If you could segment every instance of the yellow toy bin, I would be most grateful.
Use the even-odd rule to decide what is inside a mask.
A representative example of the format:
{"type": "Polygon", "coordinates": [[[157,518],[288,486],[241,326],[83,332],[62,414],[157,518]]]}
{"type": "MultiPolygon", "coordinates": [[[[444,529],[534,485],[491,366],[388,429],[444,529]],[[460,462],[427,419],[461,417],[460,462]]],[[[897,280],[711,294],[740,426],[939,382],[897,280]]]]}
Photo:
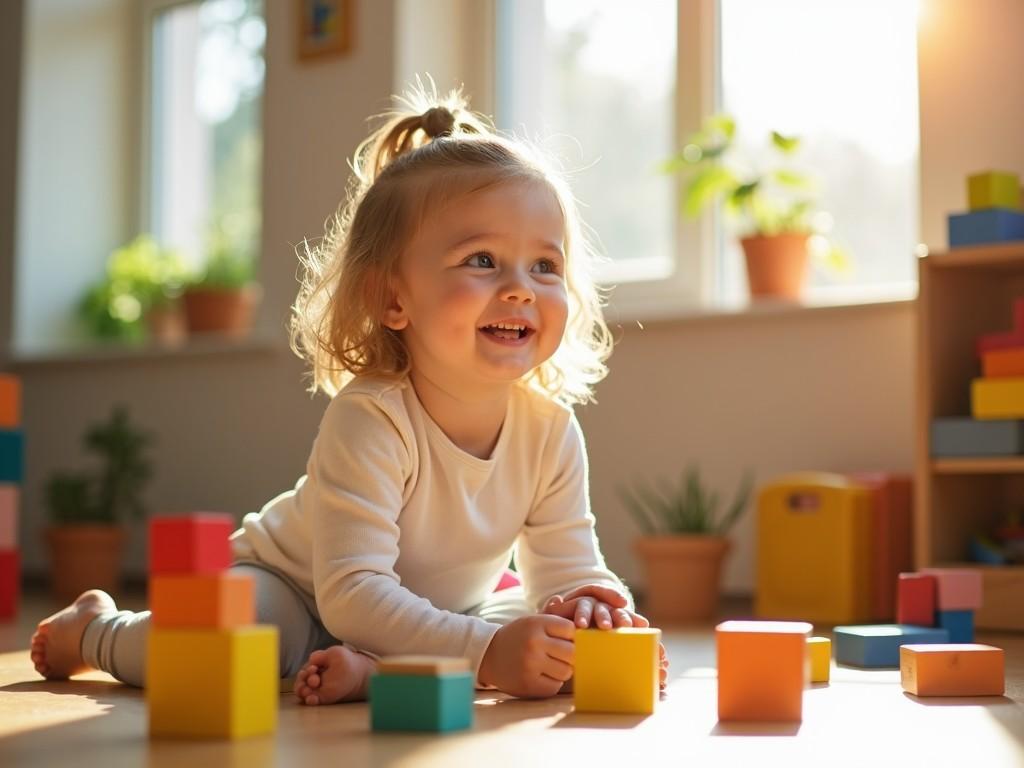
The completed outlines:
{"type": "Polygon", "coordinates": [[[871,621],[870,546],[871,524],[871,499],[869,490],[840,475],[827,473],[801,473],[784,476],[759,490],[757,508],[757,580],[755,611],[760,618],[801,620],[828,624],[857,623],[871,621]]]}

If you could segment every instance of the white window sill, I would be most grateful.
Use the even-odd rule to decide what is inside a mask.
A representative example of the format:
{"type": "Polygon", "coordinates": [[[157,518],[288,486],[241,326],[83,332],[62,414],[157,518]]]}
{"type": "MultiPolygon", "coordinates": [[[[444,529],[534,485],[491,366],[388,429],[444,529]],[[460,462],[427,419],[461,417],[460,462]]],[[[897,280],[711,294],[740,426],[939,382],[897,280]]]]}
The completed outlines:
{"type": "Polygon", "coordinates": [[[647,301],[641,304],[628,304],[616,305],[614,294],[605,310],[606,321],[612,327],[630,324],[672,323],[677,322],[758,319],[778,316],[784,317],[822,311],[871,309],[875,307],[913,303],[917,297],[917,282],[852,287],[839,286],[809,290],[804,298],[797,302],[777,300],[749,300],[743,303],[710,303],[699,305],[687,304],[681,300],[672,301],[664,299],[647,301]]]}
{"type": "Polygon", "coordinates": [[[244,338],[234,338],[216,334],[192,337],[178,344],[160,344],[153,342],[132,343],[102,342],[82,342],[28,349],[10,349],[6,362],[13,371],[35,368],[73,364],[113,363],[206,357],[218,357],[231,354],[276,353],[289,349],[283,333],[271,334],[255,331],[244,338]]]}

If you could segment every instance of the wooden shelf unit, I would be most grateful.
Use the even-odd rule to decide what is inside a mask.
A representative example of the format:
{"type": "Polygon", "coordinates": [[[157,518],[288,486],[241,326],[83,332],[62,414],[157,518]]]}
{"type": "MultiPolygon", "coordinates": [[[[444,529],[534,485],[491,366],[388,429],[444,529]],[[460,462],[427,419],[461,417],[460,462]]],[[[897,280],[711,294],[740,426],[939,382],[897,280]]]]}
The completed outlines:
{"type": "Polygon", "coordinates": [[[1024,507],[1024,456],[944,458],[930,457],[930,425],[933,418],[970,415],[970,381],[982,374],[975,352],[975,339],[982,334],[1009,331],[1013,325],[1013,300],[1024,295],[1024,241],[933,254],[919,259],[919,290],[917,312],[917,403],[915,447],[914,551],[916,567],[953,564],[981,570],[984,584],[984,605],[975,617],[978,628],[1024,630],[1024,566],[984,566],[966,562],[971,534],[993,530],[1011,509],[1024,507]]]}

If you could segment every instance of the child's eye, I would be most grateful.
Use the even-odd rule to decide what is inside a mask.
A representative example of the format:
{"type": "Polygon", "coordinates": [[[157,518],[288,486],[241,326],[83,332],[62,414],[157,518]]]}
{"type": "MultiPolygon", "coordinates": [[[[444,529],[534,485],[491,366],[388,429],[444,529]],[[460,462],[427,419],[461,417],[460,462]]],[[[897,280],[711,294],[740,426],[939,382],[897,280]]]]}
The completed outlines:
{"type": "Polygon", "coordinates": [[[554,261],[550,259],[540,259],[534,266],[534,271],[546,274],[560,274],[559,269],[559,265],[554,261]]]}
{"type": "Polygon", "coordinates": [[[485,252],[481,252],[472,255],[466,260],[465,264],[469,266],[483,268],[494,268],[494,261],[491,255],[485,252]]]}

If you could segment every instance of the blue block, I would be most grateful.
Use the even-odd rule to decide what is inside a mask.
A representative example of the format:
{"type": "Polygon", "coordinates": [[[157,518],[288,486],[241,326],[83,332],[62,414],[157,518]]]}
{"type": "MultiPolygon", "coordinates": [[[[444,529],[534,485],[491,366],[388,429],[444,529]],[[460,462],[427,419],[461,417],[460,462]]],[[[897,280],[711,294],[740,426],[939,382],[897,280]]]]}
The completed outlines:
{"type": "Polygon", "coordinates": [[[900,668],[899,646],[907,644],[944,643],[950,642],[950,634],[946,629],[908,625],[884,625],[840,626],[834,627],[834,657],[837,663],[866,668],[900,668]]]}
{"type": "Polygon", "coordinates": [[[1024,420],[981,420],[968,417],[943,417],[932,420],[930,434],[931,456],[938,457],[983,456],[1003,456],[1024,454],[1024,420]]]}
{"type": "Polygon", "coordinates": [[[424,731],[437,732],[461,730],[472,727],[473,699],[473,677],[468,672],[435,676],[408,674],[374,674],[370,682],[370,702],[372,731],[424,731]]]}
{"type": "Polygon", "coordinates": [[[990,208],[966,213],[949,215],[948,220],[948,235],[949,247],[953,247],[1020,240],[1024,240],[1024,212],[1001,208],[990,208]]]}
{"type": "Polygon", "coordinates": [[[0,482],[5,483],[21,484],[23,480],[23,433],[19,430],[0,430],[0,482]]]}
{"type": "Polygon", "coordinates": [[[974,643],[974,610],[947,610],[936,612],[936,625],[948,631],[950,643],[974,643]]]}

